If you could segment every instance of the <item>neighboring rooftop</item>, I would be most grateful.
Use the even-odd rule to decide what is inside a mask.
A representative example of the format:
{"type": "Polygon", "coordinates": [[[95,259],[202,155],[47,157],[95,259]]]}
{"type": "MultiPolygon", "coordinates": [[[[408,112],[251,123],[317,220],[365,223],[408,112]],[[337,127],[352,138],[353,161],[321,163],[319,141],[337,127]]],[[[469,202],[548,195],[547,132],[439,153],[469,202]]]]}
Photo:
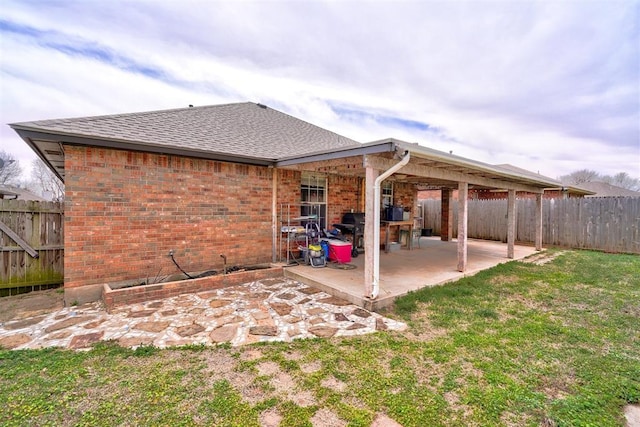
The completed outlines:
{"type": "Polygon", "coordinates": [[[547,190],[561,190],[566,191],[571,194],[574,194],[580,196],[585,196],[594,195],[595,193],[581,185],[580,186],[572,185],[564,185],[558,180],[553,179],[537,173],[509,164],[498,164],[500,165],[495,165],[495,167],[508,171],[519,173],[526,176],[535,177],[547,180],[553,182],[557,183],[557,185],[552,187],[547,188],[547,190]]]}
{"type": "Polygon", "coordinates": [[[640,192],[631,190],[624,188],[616,186],[603,182],[585,182],[579,184],[580,187],[589,190],[595,194],[586,197],[640,197],[640,192]]]}
{"type": "Polygon", "coordinates": [[[0,185],[0,199],[14,199],[21,200],[42,201],[47,200],[30,191],[24,188],[16,187],[12,186],[0,185]]]}

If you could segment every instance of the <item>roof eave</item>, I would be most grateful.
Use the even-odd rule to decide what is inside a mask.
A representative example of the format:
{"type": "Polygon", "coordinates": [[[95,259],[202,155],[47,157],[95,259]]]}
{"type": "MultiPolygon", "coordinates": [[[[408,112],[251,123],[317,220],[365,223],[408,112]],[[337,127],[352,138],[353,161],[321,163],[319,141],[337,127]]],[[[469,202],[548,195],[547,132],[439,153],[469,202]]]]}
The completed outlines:
{"type": "Polygon", "coordinates": [[[386,140],[371,143],[361,144],[358,146],[351,146],[330,151],[325,150],[299,156],[294,156],[277,160],[275,167],[284,167],[313,162],[331,160],[361,155],[385,153],[395,151],[395,145],[392,141],[386,140]]]}
{"type": "Polygon", "coordinates": [[[475,161],[451,154],[421,146],[416,143],[411,143],[399,140],[391,139],[399,148],[410,150],[412,156],[449,163],[454,165],[492,174],[508,179],[516,179],[521,182],[543,189],[545,188],[558,186],[559,182],[541,178],[535,178],[514,172],[502,170],[485,163],[475,161]]]}
{"type": "Polygon", "coordinates": [[[62,181],[63,177],[49,161],[44,153],[39,150],[34,140],[43,140],[57,142],[72,145],[90,146],[117,149],[172,155],[176,155],[206,159],[224,161],[261,166],[272,166],[277,159],[271,159],[200,150],[187,149],[146,143],[134,141],[96,138],[76,134],[47,132],[23,126],[19,124],[9,124],[18,134],[62,181]]]}

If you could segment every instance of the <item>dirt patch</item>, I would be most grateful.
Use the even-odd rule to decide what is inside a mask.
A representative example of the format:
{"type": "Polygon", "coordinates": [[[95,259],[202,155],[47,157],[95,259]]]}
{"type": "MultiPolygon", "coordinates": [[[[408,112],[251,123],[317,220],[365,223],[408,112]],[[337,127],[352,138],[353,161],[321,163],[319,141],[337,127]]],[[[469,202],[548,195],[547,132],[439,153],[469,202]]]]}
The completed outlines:
{"type": "Polygon", "coordinates": [[[394,420],[389,417],[385,414],[378,413],[380,414],[377,414],[371,426],[372,427],[403,427],[398,423],[394,420]]]}
{"type": "Polygon", "coordinates": [[[534,264],[539,265],[543,265],[554,260],[556,258],[566,253],[566,251],[561,251],[553,253],[548,252],[544,251],[534,255],[521,260],[521,262],[534,264]]]}
{"type": "Polygon", "coordinates": [[[322,365],[320,361],[314,361],[310,363],[302,364],[300,367],[301,371],[306,374],[310,374],[318,371],[322,369],[322,365]]]}
{"type": "Polygon", "coordinates": [[[259,375],[264,375],[269,376],[274,375],[279,372],[280,372],[280,368],[278,364],[274,362],[268,361],[270,362],[264,362],[257,365],[257,370],[258,368],[259,375]]]}
{"type": "Polygon", "coordinates": [[[338,392],[342,392],[346,390],[347,388],[347,384],[339,380],[332,376],[333,377],[326,378],[321,381],[321,385],[326,388],[328,388],[334,391],[338,392]]]}
{"type": "Polygon", "coordinates": [[[493,285],[503,285],[517,283],[520,279],[518,276],[514,275],[499,275],[495,277],[493,277],[489,282],[493,285]]]}
{"type": "Polygon", "coordinates": [[[283,356],[286,360],[293,361],[300,361],[303,357],[302,353],[298,351],[291,351],[283,354],[283,356]]]}
{"type": "Polygon", "coordinates": [[[442,328],[434,327],[430,319],[431,313],[431,302],[427,303],[419,302],[414,313],[412,313],[412,320],[420,326],[416,328],[411,328],[405,332],[405,336],[409,339],[416,341],[425,342],[447,335],[447,330],[442,328]]]}
{"type": "Polygon", "coordinates": [[[259,417],[260,427],[275,427],[279,426],[282,420],[282,416],[274,409],[270,409],[262,412],[259,417]]]}
{"type": "Polygon", "coordinates": [[[346,421],[339,418],[336,414],[329,410],[323,408],[318,410],[310,420],[313,427],[342,427],[347,425],[346,421]]]}
{"type": "Polygon", "coordinates": [[[56,311],[61,310],[64,306],[64,295],[61,289],[51,289],[47,290],[35,291],[30,293],[4,297],[0,297],[0,322],[5,322],[11,320],[18,320],[50,313],[56,311]]]}
{"type": "Polygon", "coordinates": [[[640,427],[640,405],[636,404],[637,405],[626,405],[624,409],[624,413],[627,424],[628,427],[640,427]]]}
{"type": "Polygon", "coordinates": [[[317,403],[314,396],[311,392],[306,390],[304,391],[297,392],[294,390],[290,390],[289,398],[297,405],[301,407],[307,407],[315,405],[317,403]]]}
{"type": "Polygon", "coordinates": [[[263,357],[263,353],[259,350],[255,349],[251,349],[244,351],[241,355],[241,360],[246,361],[250,361],[259,359],[263,357]]]}
{"type": "Polygon", "coordinates": [[[241,394],[243,400],[253,405],[263,400],[268,397],[268,393],[263,390],[261,386],[255,383],[256,376],[249,372],[237,370],[237,361],[231,356],[223,352],[207,352],[201,357],[201,361],[207,366],[203,371],[207,377],[211,379],[211,385],[215,382],[221,379],[227,380],[237,392],[241,394]]]}

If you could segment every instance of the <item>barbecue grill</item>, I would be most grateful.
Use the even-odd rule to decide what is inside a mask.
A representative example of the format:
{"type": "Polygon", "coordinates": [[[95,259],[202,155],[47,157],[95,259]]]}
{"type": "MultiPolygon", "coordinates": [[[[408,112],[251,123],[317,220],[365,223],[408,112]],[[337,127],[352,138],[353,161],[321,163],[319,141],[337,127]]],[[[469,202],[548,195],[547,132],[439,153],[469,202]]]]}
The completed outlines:
{"type": "Polygon", "coordinates": [[[334,227],[339,230],[344,235],[351,235],[352,239],[352,256],[356,258],[359,253],[364,252],[364,238],[363,236],[365,220],[365,214],[362,212],[348,212],[343,215],[341,224],[333,224],[334,227]]]}

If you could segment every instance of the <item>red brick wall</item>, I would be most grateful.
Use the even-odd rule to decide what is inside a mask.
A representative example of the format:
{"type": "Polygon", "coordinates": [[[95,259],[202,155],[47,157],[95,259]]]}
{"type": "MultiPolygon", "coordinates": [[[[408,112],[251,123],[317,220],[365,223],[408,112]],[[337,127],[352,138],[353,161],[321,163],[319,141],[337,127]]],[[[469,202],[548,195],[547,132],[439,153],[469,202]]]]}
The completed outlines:
{"type": "Polygon", "coordinates": [[[355,212],[364,212],[363,199],[363,183],[361,178],[350,176],[329,175],[328,180],[328,218],[327,223],[329,230],[332,224],[341,223],[343,214],[352,210],[355,212]]]}
{"type": "Polygon", "coordinates": [[[414,216],[416,216],[417,209],[415,205],[416,201],[416,196],[417,192],[415,188],[412,184],[397,182],[395,182],[393,187],[394,205],[401,206],[406,209],[410,209],[410,217],[412,220],[414,216]]]}
{"type": "Polygon", "coordinates": [[[287,219],[287,212],[284,210],[287,204],[290,208],[289,217],[294,218],[300,216],[300,209],[299,205],[301,201],[301,172],[292,170],[284,170],[278,169],[277,202],[278,204],[277,209],[281,218],[278,219],[287,219]]]}
{"type": "Polygon", "coordinates": [[[65,288],[72,288],[173,274],[178,272],[168,256],[169,249],[174,249],[176,259],[186,271],[196,271],[222,268],[221,254],[225,254],[230,265],[263,263],[271,261],[271,171],[267,168],[164,155],[74,146],[65,146],[66,193],[65,210],[65,288]]]}

